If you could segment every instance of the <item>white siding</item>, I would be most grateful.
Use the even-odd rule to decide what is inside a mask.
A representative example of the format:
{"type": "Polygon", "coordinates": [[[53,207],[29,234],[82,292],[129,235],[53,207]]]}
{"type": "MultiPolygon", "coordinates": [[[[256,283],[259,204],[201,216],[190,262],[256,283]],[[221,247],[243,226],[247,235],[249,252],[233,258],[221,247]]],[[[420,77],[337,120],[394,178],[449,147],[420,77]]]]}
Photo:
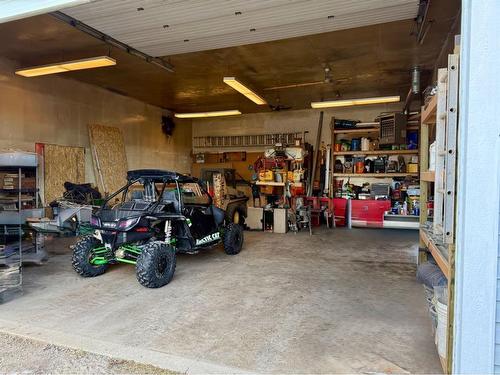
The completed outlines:
{"type": "MultiPolygon", "coordinates": [[[[495,353],[494,357],[495,365],[494,370],[495,374],[500,374],[500,233],[498,233],[498,253],[499,257],[498,261],[497,278],[497,285],[496,306],[496,310],[495,339],[495,353]]],[[[499,223],[500,221],[500,207],[499,209],[499,223]]]]}
{"type": "Polygon", "coordinates": [[[12,21],[17,19],[29,17],[48,12],[60,9],[60,8],[65,7],[74,6],[90,2],[95,0],[2,0],[0,3],[0,23],[12,21]]]}

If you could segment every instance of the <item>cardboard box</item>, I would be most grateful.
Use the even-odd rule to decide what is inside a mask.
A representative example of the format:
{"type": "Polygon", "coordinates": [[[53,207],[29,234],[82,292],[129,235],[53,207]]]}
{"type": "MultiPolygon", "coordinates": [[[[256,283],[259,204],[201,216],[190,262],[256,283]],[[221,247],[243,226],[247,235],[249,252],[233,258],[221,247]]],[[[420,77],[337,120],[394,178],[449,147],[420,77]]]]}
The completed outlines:
{"type": "Polygon", "coordinates": [[[34,177],[28,177],[21,180],[21,184],[22,188],[27,189],[35,189],[36,187],[36,178],[34,177]]]}
{"type": "Polygon", "coordinates": [[[273,229],[274,233],[287,233],[288,229],[288,224],[287,209],[285,209],[275,208],[273,213],[274,217],[273,216],[274,225],[273,229]]]}
{"type": "Polygon", "coordinates": [[[263,230],[263,208],[249,207],[247,209],[247,217],[245,221],[245,224],[252,230],[263,230]]]}
{"type": "Polygon", "coordinates": [[[259,172],[259,180],[262,181],[273,181],[274,179],[274,175],[273,171],[269,170],[265,170],[267,171],[263,171],[259,172]]]}

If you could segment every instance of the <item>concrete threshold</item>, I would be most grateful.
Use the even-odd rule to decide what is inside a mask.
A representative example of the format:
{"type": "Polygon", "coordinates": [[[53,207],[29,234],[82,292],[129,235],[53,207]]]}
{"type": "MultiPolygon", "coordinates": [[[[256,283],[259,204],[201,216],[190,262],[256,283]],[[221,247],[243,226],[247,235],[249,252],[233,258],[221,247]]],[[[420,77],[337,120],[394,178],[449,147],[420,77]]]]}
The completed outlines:
{"type": "Polygon", "coordinates": [[[216,364],[178,356],[154,350],[148,350],[136,347],[132,347],[91,338],[69,334],[37,327],[33,325],[27,325],[0,319],[0,332],[11,335],[34,340],[42,341],[49,344],[66,347],[72,349],[85,351],[96,354],[102,355],[116,359],[120,359],[155,366],[160,368],[185,374],[255,374],[255,372],[232,367],[218,365],[216,364]]]}

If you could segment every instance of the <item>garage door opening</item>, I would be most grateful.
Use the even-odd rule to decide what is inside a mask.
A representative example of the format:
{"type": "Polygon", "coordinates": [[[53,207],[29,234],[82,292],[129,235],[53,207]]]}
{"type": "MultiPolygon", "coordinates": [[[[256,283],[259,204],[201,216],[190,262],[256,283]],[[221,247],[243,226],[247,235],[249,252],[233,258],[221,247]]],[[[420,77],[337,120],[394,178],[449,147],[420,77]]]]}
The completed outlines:
{"type": "Polygon", "coordinates": [[[454,362],[455,261],[459,123],[461,5],[459,1],[308,1],[156,2],[98,0],[19,10],[19,15],[0,24],[2,38],[0,65],[1,114],[0,167],[1,286],[0,339],[12,348],[28,345],[36,353],[31,361],[13,356],[0,367],[3,371],[63,371],[70,362],[81,372],[103,372],[280,373],[452,373],[454,362]],[[51,352],[61,368],[40,361],[40,341],[62,349],[51,352]],[[77,349],[89,356],[88,365],[74,358],[77,349]]]}

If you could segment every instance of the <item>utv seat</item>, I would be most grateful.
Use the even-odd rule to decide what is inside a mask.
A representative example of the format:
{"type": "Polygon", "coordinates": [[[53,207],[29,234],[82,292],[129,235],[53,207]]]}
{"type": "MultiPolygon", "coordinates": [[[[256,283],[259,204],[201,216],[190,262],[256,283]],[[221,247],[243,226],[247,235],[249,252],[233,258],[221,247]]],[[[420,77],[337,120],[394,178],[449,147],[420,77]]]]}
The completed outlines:
{"type": "Polygon", "coordinates": [[[162,202],[167,205],[173,205],[174,208],[176,212],[180,212],[180,203],[178,197],[177,191],[175,190],[171,190],[169,191],[164,191],[162,195],[162,202]]]}
{"type": "Polygon", "coordinates": [[[144,198],[144,192],[140,190],[133,190],[131,194],[131,199],[134,200],[143,200],[144,198]]]}
{"type": "Polygon", "coordinates": [[[213,205],[211,205],[210,208],[212,210],[215,221],[217,224],[218,225],[222,225],[224,221],[225,216],[225,212],[221,209],[213,205]]]}

